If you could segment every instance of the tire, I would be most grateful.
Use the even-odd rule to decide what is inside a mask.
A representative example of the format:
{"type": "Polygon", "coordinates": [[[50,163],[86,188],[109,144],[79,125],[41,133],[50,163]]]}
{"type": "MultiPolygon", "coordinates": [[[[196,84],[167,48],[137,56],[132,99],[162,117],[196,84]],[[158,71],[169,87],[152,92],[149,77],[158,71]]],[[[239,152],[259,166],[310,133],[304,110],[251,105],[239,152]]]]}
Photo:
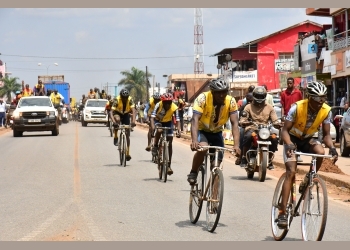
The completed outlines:
{"type": "Polygon", "coordinates": [[[199,169],[197,178],[197,182],[195,185],[191,185],[191,188],[189,202],[189,214],[191,223],[195,224],[198,220],[200,216],[202,208],[203,203],[202,199],[205,186],[204,185],[204,180],[205,172],[203,165],[201,165],[199,169]]]}
{"type": "Polygon", "coordinates": [[[253,179],[254,175],[254,171],[247,171],[247,178],[249,179],[253,179]]]}
{"type": "Polygon", "coordinates": [[[282,197],[281,195],[282,187],[286,174],[287,173],[283,173],[279,179],[276,186],[273,197],[272,201],[271,218],[271,227],[273,236],[276,241],[282,241],[288,233],[288,229],[280,229],[277,225],[276,219],[278,218],[279,213],[279,209],[282,197]]]}
{"type": "Polygon", "coordinates": [[[350,153],[350,148],[347,148],[346,145],[345,135],[343,133],[340,138],[340,152],[341,156],[346,157],[348,157],[350,153]]]}
{"type": "Polygon", "coordinates": [[[14,127],[13,130],[13,137],[20,137],[21,135],[20,131],[17,131],[14,127]]]}
{"type": "Polygon", "coordinates": [[[87,126],[87,121],[86,123],[82,117],[82,126],[85,127],[87,126]]]}
{"type": "Polygon", "coordinates": [[[57,122],[56,126],[52,131],[52,136],[57,136],[59,133],[59,126],[57,122]]]}
{"type": "Polygon", "coordinates": [[[325,230],[327,220],[328,208],[328,198],[326,186],[323,180],[319,177],[315,177],[313,180],[313,185],[307,188],[303,205],[301,220],[301,225],[303,240],[306,241],[321,241],[325,230]]]}
{"type": "Polygon", "coordinates": [[[163,170],[162,163],[163,159],[162,155],[163,149],[163,139],[161,138],[159,142],[157,161],[159,173],[159,179],[162,180],[163,176],[163,170]]]}
{"type": "Polygon", "coordinates": [[[207,229],[210,232],[214,232],[216,228],[219,221],[222,207],[223,199],[224,187],[224,183],[223,174],[221,170],[217,168],[214,174],[212,174],[212,178],[218,179],[217,180],[218,185],[217,183],[218,188],[217,193],[217,199],[216,199],[218,202],[217,211],[212,211],[213,204],[212,197],[213,191],[211,186],[209,189],[208,196],[206,213],[207,229]]]}
{"type": "Polygon", "coordinates": [[[121,146],[122,150],[122,163],[121,165],[125,167],[126,167],[126,151],[127,147],[126,136],[124,135],[122,135],[122,142],[121,146]]]}
{"type": "Polygon", "coordinates": [[[166,140],[164,140],[163,143],[164,147],[163,145],[163,160],[162,164],[163,170],[163,181],[166,182],[167,180],[167,169],[169,161],[169,156],[168,145],[166,140]]]}
{"type": "Polygon", "coordinates": [[[262,153],[262,157],[259,168],[259,180],[260,182],[264,182],[266,177],[266,172],[268,164],[268,151],[261,151],[262,153]]]}

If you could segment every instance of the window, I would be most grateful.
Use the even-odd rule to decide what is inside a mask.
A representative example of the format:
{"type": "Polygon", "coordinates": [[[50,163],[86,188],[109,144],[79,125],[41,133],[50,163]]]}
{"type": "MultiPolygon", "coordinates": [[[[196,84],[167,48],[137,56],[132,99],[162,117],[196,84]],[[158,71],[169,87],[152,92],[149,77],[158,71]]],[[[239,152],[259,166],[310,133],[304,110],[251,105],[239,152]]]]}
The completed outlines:
{"type": "Polygon", "coordinates": [[[292,53],[279,53],[279,59],[294,59],[294,53],[290,52],[292,53]]]}

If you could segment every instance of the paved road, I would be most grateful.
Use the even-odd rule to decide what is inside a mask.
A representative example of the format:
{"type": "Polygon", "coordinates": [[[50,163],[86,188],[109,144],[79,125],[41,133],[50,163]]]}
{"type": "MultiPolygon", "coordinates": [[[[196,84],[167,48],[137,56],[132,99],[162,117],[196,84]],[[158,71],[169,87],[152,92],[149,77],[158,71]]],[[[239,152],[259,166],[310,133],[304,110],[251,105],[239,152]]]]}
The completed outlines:
{"type": "MultiPolygon", "coordinates": [[[[60,239],[95,241],[139,240],[166,241],[172,240],[183,241],[268,241],[273,240],[270,225],[270,212],[272,196],[277,180],[269,175],[264,183],[260,183],[256,177],[252,180],[247,180],[245,171],[236,166],[229,160],[225,161],[224,170],[225,184],[224,203],[219,225],[213,234],[206,231],[204,209],[197,225],[192,225],[189,221],[188,209],[189,189],[186,177],[190,169],[193,153],[189,150],[189,146],[180,140],[174,142],[173,166],[174,174],[168,178],[167,184],[159,181],[156,165],[150,162],[150,153],[145,151],[146,141],[146,131],[138,128],[131,134],[132,146],[131,151],[132,159],[125,168],[120,166],[116,149],[106,127],[99,125],[89,125],[83,128],[80,123],[71,122],[60,126],[60,136],[54,137],[45,132],[25,133],[21,138],[14,138],[10,132],[0,137],[0,144],[3,145],[0,172],[0,225],[0,241],[38,241],[60,239]]],[[[350,241],[349,206],[339,202],[330,201],[327,226],[324,237],[325,241],[350,241]]],[[[301,240],[300,217],[293,221],[292,227],[285,240],[288,241],[301,240]]]]}

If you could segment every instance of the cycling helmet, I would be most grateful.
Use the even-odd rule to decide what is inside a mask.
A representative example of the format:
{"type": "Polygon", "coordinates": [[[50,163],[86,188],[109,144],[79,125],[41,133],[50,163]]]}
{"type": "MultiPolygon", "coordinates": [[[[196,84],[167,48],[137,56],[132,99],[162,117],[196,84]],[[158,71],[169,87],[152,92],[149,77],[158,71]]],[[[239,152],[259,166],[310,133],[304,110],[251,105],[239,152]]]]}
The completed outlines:
{"type": "Polygon", "coordinates": [[[210,90],[215,91],[219,91],[228,90],[229,88],[229,87],[228,83],[224,80],[220,78],[216,79],[212,79],[210,82],[209,86],[210,90]]]}
{"type": "Polygon", "coordinates": [[[128,97],[129,95],[129,91],[127,89],[123,89],[120,91],[120,95],[124,97],[128,97]]]}
{"type": "Polygon", "coordinates": [[[264,87],[260,86],[258,86],[254,88],[253,93],[253,100],[258,103],[262,103],[263,102],[266,100],[267,93],[264,87]]]}
{"type": "Polygon", "coordinates": [[[157,92],[155,94],[154,92],[153,98],[156,99],[161,99],[161,95],[157,92]]]}
{"type": "Polygon", "coordinates": [[[309,95],[316,96],[323,96],[327,94],[327,88],[322,82],[316,81],[310,81],[312,82],[308,82],[307,87],[307,91],[309,95]]]}
{"type": "Polygon", "coordinates": [[[172,101],[173,99],[173,95],[170,93],[165,93],[160,97],[161,99],[161,101],[172,101]]]}
{"type": "Polygon", "coordinates": [[[21,93],[21,91],[16,91],[15,94],[17,95],[21,93]]]}

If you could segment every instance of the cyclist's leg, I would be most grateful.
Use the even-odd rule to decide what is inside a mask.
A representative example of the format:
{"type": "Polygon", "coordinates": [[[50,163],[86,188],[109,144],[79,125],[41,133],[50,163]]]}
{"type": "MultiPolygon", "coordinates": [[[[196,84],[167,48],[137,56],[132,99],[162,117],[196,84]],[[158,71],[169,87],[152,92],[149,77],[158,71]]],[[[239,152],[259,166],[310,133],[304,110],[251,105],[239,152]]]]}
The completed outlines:
{"type": "MultiPolygon", "coordinates": [[[[169,156],[168,173],[169,175],[173,174],[173,170],[171,168],[172,151],[173,132],[173,130],[171,129],[169,130],[167,130],[167,138],[166,138],[169,144],[169,156]]],[[[167,127],[172,128],[173,126],[173,124],[172,121],[163,123],[162,124],[163,127],[167,127]]]]}
{"type": "MultiPolygon", "coordinates": [[[[131,158],[130,151],[130,129],[126,129],[125,131],[127,144],[126,155],[126,159],[128,162],[131,158]]],[[[124,125],[130,125],[130,114],[123,114],[125,115],[121,116],[121,123],[124,125]]]]}
{"type": "MultiPolygon", "coordinates": [[[[187,177],[189,178],[187,179],[190,184],[192,184],[196,183],[197,176],[198,174],[198,170],[201,164],[203,163],[205,155],[206,155],[207,151],[208,150],[205,150],[201,151],[196,151],[193,158],[192,167],[190,173],[187,177]]],[[[198,141],[201,146],[207,146],[209,145],[208,141],[206,137],[206,133],[202,131],[199,130],[198,133],[198,141]]]]}
{"type": "MultiPolygon", "coordinates": [[[[152,150],[152,154],[155,155],[159,154],[158,153],[158,143],[160,138],[161,132],[156,129],[155,129],[154,134],[154,146],[152,150]]],[[[162,126],[162,125],[159,121],[155,119],[154,122],[155,128],[160,126],[162,126]]]]}
{"type": "MultiPolygon", "coordinates": [[[[113,142],[116,147],[118,144],[118,128],[114,127],[114,137],[113,142]]],[[[121,119],[120,114],[116,113],[114,114],[113,115],[113,116],[118,126],[120,123],[121,119]]]]}
{"type": "Polygon", "coordinates": [[[147,144],[148,146],[146,147],[146,151],[150,151],[151,149],[151,131],[152,133],[151,128],[150,122],[150,118],[148,115],[147,119],[147,123],[149,127],[147,136],[148,140],[148,144],[147,144]]]}

